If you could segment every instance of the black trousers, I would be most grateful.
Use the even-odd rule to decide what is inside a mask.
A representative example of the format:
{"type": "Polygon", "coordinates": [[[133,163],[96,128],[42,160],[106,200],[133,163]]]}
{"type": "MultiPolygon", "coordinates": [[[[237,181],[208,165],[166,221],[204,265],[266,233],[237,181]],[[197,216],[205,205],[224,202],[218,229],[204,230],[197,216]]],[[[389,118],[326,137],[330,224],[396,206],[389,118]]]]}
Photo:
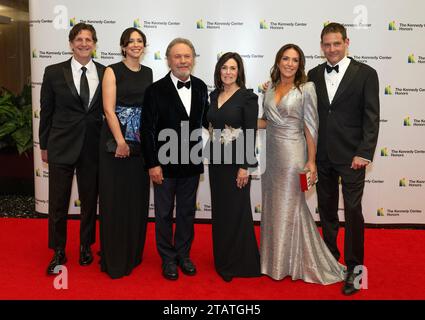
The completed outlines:
{"type": "Polygon", "coordinates": [[[184,178],[164,178],[162,185],[154,184],[155,218],[156,237],[157,249],[162,259],[163,264],[181,259],[190,257],[190,251],[194,236],[194,221],[196,210],[196,195],[199,183],[200,175],[184,178]],[[175,231],[173,237],[173,221],[174,199],[176,199],[176,222],[175,231]]]}
{"type": "Polygon", "coordinates": [[[98,161],[93,155],[82,152],[76,164],[63,164],[49,163],[49,234],[48,245],[52,250],[65,249],[67,236],[67,216],[69,207],[74,171],[76,171],[79,199],[81,202],[80,243],[82,245],[92,245],[95,241],[96,215],[97,210],[98,188],[98,161]]]}
{"type": "Polygon", "coordinates": [[[317,162],[318,172],[318,182],[317,186],[318,208],[322,226],[324,240],[327,246],[337,260],[341,257],[337,245],[337,238],[339,226],[338,210],[339,196],[339,177],[341,177],[341,181],[344,204],[345,230],[344,247],[344,257],[348,270],[352,270],[358,265],[363,265],[364,261],[364,218],[362,212],[362,204],[361,204],[364,187],[365,169],[352,170],[349,165],[335,165],[328,161],[317,162]]]}

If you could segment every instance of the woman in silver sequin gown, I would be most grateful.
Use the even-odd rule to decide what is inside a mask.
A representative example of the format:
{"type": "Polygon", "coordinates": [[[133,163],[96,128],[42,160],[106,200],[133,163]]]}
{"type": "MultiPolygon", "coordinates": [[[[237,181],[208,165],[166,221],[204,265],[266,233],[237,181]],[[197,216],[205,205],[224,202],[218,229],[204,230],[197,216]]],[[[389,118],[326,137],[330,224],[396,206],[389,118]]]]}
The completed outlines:
{"type": "Polygon", "coordinates": [[[294,45],[286,45],[279,50],[271,74],[272,81],[265,94],[263,103],[264,111],[263,120],[259,120],[259,127],[266,127],[267,136],[266,149],[266,170],[262,177],[262,206],[260,255],[261,259],[261,272],[276,280],[289,276],[294,280],[299,279],[313,283],[328,284],[344,281],[344,267],[337,262],[326,246],[320,235],[307,205],[304,193],[300,190],[299,172],[307,168],[316,176],[315,154],[318,128],[317,99],[314,84],[306,81],[304,70],[305,60],[304,55],[300,48],[294,45]]]}

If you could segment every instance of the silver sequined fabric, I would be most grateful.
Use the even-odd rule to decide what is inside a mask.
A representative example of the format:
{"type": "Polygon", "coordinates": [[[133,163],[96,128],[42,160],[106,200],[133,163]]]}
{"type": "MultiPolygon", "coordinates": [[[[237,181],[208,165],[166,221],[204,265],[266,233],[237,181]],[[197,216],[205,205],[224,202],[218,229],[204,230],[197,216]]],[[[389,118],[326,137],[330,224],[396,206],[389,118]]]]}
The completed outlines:
{"type": "Polygon", "coordinates": [[[270,87],[265,94],[263,104],[264,116],[267,120],[266,170],[262,177],[262,204],[260,253],[261,257],[261,272],[278,281],[289,275],[293,280],[300,279],[312,283],[329,284],[339,282],[344,279],[344,266],[338,263],[329,251],[321,237],[305,200],[305,194],[301,191],[298,173],[302,171],[306,163],[307,155],[306,143],[304,133],[304,124],[308,128],[315,141],[317,141],[318,124],[317,101],[314,84],[309,82],[301,86],[301,92],[295,87],[275,105],[275,89],[270,87]]]}

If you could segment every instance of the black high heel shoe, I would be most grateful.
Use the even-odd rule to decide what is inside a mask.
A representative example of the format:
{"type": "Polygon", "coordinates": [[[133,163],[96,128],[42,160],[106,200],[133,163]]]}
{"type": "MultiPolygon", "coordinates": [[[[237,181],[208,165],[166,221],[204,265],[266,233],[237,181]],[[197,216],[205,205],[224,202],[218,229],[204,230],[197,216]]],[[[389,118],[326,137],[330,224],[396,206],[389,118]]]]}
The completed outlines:
{"type": "Polygon", "coordinates": [[[232,276],[222,275],[221,274],[222,279],[226,282],[231,282],[233,278],[232,276]]]}

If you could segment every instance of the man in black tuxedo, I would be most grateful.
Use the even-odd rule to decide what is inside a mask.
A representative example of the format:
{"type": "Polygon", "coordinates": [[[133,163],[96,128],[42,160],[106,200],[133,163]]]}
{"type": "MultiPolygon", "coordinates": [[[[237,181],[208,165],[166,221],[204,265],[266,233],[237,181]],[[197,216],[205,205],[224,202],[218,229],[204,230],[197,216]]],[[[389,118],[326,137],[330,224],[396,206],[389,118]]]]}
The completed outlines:
{"type": "Polygon", "coordinates": [[[327,61],[311,70],[308,74],[309,80],[315,83],[318,99],[319,127],[317,153],[318,179],[317,190],[319,212],[323,231],[324,241],[337,260],[341,257],[337,247],[337,236],[339,225],[338,212],[339,192],[338,181],[341,176],[342,191],[344,199],[345,223],[344,255],[347,268],[346,278],[342,292],[347,295],[355,293],[359,289],[355,285],[355,266],[363,266],[364,256],[364,221],[361,204],[363,192],[366,166],[372,161],[377,142],[379,127],[379,86],[377,73],[373,68],[346,56],[349,43],[345,27],[337,23],[329,23],[321,32],[321,46],[327,61]]]}
{"type": "Polygon", "coordinates": [[[196,130],[200,131],[205,123],[205,118],[208,106],[208,93],[206,84],[201,80],[191,75],[195,57],[195,49],[189,40],[181,38],[175,38],[168,46],[166,53],[167,61],[171,71],[165,77],[154,83],[146,90],[142,118],[142,140],[146,165],[154,186],[156,234],[157,248],[162,260],[162,270],[164,278],[175,281],[178,277],[177,264],[186,275],[196,275],[196,268],[190,257],[190,250],[194,236],[194,220],[196,208],[196,196],[200,175],[203,171],[203,163],[190,158],[191,149],[203,142],[201,134],[196,141],[190,141],[189,136],[181,133],[187,132],[190,136],[196,130]],[[176,198],[176,229],[173,237],[173,220],[174,198],[176,198]],[[160,137],[167,131],[177,137],[173,142],[160,137]],[[164,152],[169,147],[168,152],[164,152]],[[168,157],[173,159],[169,161],[168,157]]]}
{"type": "Polygon", "coordinates": [[[79,265],[89,265],[93,259],[90,247],[95,241],[95,230],[98,190],[98,161],[99,137],[102,120],[102,114],[101,83],[104,71],[104,66],[92,61],[91,55],[97,41],[96,32],[92,25],[79,23],[72,28],[69,34],[69,41],[73,54],[72,58],[64,62],[46,67],[41,90],[41,105],[39,135],[42,160],[49,164],[49,248],[54,250],[54,255],[47,269],[47,274],[54,274],[56,266],[64,264],[67,260],[65,252],[67,228],[67,215],[69,206],[74,169],[76,171],[79,195],[81,202],[80,251],[79,265]]]}

